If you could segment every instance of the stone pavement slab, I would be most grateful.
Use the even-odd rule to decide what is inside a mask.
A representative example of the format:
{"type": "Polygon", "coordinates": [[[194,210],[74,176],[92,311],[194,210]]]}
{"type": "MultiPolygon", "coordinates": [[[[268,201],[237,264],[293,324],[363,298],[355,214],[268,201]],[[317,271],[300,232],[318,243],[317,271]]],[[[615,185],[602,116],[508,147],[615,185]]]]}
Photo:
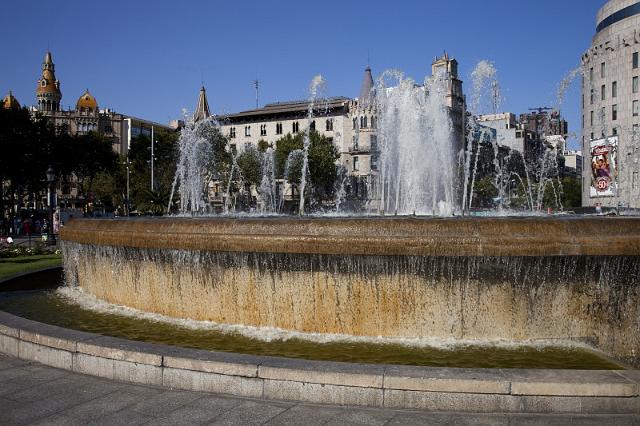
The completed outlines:
{"type": "Polygon", "coordinates": [[[446,413],[324,405],[234,397],[201,392],[192,392],[131,384],[74,373],[20,360],[0,354],[0,424],[5,425],[155,425],[168,424],[263,425],[412,425],[573,425],[640,425],[640,415],[549,415],[446,413]]]}

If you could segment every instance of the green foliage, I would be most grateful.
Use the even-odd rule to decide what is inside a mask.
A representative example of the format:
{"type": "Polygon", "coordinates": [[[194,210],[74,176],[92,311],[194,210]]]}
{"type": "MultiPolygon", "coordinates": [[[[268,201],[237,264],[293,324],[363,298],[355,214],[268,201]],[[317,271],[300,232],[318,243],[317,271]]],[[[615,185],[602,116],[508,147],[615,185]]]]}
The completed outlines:
{"type": "Polygon", "coordinates": [[[261,139],[261,140],[258,141],[258,150],[261,152],[265,152],[270,146],[270,144],[266,141],[261,139]]]}
{"type": "Polygon", "coordinates": [[[580,179],[572,176],[566,176],[561,180],[562,186],[562,204],[565,209],[570,208],[576,208],[581,207],[582,200],[581,199],[581,191],[582,193],[581,183],[580,179]]]}
{"type": "MultiPolygon", "coordinates": [[[[148,137],[141,135],[132,140],[129,152],[130,170],[130,196],[133,204],[131,208],[143,212],[148,212],[154,214],[161,214],[165,211],[168,204],[172,185],[175,174],[178,154],[177,141],[177,135],[171,132],[157,131],[154,135],[156,142],[154,146],[154,191],[151,190],[151,141],[148,137]]],[[[124,177],[125,185],[119,184],[120,189],[126,187],[126,167],[121,166],[117,174],[118,180],[122,182],[124,177]]]]}
{"type": "Polygon", "coordinates": [[[283,137],[276,141],[276,146],[274,158],[276,178],[284,178],[286,163],[290,153],[295,150],[303,150],[303,134],[299,133],[293,136],[289,133],[283,137]]]}
{"type": "Polygon", "coordinates": [[[236,159],[237,164],[241,172],[242,178],[244,182],[253,185],[259,185],[262,177],[262,169],[261,152],[252,147],[251,148],[245,149],[236,159]]]}
{"type": "MultiPolygon", "coordinates": [[[[324,200],[333,196],[337,174],[336,160],[339,158],[339,154],[332,140],[315,131],[311,131],[309,137],[308,163],[309,169],[308,181],[311,185],[312,191],[306,194],[313,196],[317,200],[324,200]]],[[[304,149],[304,134],[299,133],[294,136],[288,134],[276,141],[275,162],[276,175],[279,179],[284,177],[287,160],[291,152],[304,149]]],[[[300,184],[302,167],[302,155],[294,155],[289,165],[288,181],[296,185],[300,184]]]]}
{"type": "Polygon", "coordinates": [[[493,199],[498,195],[498,191],[495,186],[491,177],[490,176],[486,176],[476,181],[473,189],[474,191],[474,200],[473,198],[474,207],[480,207],[485,208],[493,206],[493,199]]]}
{"type": "Polygon", "coordinates": [[[338,168],[336,162],[339,157],[337,149],[331,140],[317,132],[313,131],[310,136],[310,143],[308,155],[310,180],[313,186],[314,197],[318,200],[325,200],[333,197],[338,168]]]}

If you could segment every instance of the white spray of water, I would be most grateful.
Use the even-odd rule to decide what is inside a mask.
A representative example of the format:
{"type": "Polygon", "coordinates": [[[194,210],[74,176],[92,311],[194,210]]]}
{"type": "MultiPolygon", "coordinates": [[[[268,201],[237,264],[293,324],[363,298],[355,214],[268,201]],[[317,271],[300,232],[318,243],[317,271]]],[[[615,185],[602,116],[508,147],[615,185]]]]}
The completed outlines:
{"type": "Polygon", "coordinates": [[[316,100],[318,97],[318,93],[323,91],[325,84],[324,78],[320,75],[316,75],[312,80],[309,91],[310,93],[309,99],[308,114],[307,116],[309,125],[307,127],[305,131],[303,146],[303,161],[300,188],[300,192],[299,215],[304,215],[305,201],[305,190],[307,185],[308,163],[308,152],[310,141],[311,124],[316,100]]]}
{"type": "Polygon", "coordinates": [[[179,158],[173,183],[169,203],[168,210],[170,212],[176,187],[180,196],[180,213],[207,213],[209,205],[207,199],[207,189],[214,161],[214,154],[211,145],[206,137],[206,133],[216,127],[217,123],[211,119],[195,123],[191,119],[182,130],[178,141],[179,149],[179,158]]]}
{"type": "Polygon", "coordinates": [[[386,71],[377,82],[376,99],[378,114],[378,144],[380,151],[380,171],[378,188],[381,211],[399,214],[438,214],[451,215],[454,203],[453,140],[451,120],[446,106],[444,102],[447,82],[444,75],[435,75],[425,80],[423,86],[417,86],[413,80],[406,77],[398,71],[386,71]],[[391,85],[386,84],[387,79],[391,81],[391,85]]]}

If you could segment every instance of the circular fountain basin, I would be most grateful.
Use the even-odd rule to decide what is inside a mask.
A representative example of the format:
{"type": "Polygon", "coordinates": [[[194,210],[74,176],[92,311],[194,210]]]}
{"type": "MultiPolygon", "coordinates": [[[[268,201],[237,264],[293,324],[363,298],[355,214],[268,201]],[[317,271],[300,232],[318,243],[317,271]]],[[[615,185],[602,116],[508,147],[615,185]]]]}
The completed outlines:
{"type": "Polygon", "coordinates": [[[633,218],[391,218],[177,218],[126,220],[73,220],[62,232],[66,281],[107,302],[168,316],[256,327],[267,327],[296,332],[413,339],[434,339],[485,342],[499,341],[520,342],[550,341],[587,343],[621,361],[638,365],[640,327],[638,281],[640,274],[640,220],[633,218]]]}
{"type": "MultiPolygon", "coordinates": [[[[80,373],[128,382],[196,391],[223,393],[246,397],[400,409],[404,408],[464,412],[565,413],[638,414],[640,376],[632,370],[603,371],[456,368],[437,368],[312,361],[205,351],[125,340],[43,324],[0,311],[0,353],[80,373]]],[[[17,282],[0,281],[0,288],[5,289],[7,284],[22,288],[26,280],[43,282],[41,274],[34,274],[17,282]]]]}

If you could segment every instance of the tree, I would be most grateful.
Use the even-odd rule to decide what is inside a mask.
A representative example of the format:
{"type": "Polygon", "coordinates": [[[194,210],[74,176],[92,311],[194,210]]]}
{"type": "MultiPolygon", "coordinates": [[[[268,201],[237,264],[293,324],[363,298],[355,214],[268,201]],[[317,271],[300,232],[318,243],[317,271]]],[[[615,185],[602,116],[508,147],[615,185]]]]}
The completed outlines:
{"type": "Polygon", "coordinates": [[[261,152],[265,152],[270,146],[270,144],[266,141],[262,139],[258,141],[258,150],[261,152]]]}
{"type": "Polygon", "coordinates": [[[581,199],[582,188],[581,187],[581,182],[579,178],[571,176],[566,176],[561,180],[562,186],[562,202],[564,208],[576,208],[581,207],[582,200],[581,199]]]}
{"type": "MultiPolygon", "coordinates": [[[[332,140],[315,131],[311,131],[309,135],[308,164],[308,180],[310,184],[305,191],[305,195],[318,201],[322,201],[332,198],[335,188],[335,182],[337,178],[337,167],[336,162],[340,155],[332,140]]],[[[303,160],[302,151],[304,147],[304,133],[299,133],[294,136],[288,134],[276,141],[275,162],[276,176],[284,179],[288,160],[290,164],[287,177],[289,182],[298,185],[301,179],[302,164],[303,160]]]]}
{"type": "Polygon", "coordinates": [[[263,154],[253,147],[251,147],[244,150],[236,159],[237,164],[240,170],[243,181],[247,184],[259,186],[262,178],[262,162],[261,155],[263,154]]]}
{"type": "Polygon", "coordinates": [[[308,154],[309,169],[310,181],[313,186],[313,194],[315,199],[319,201],[323,200],[332,199],[335,191],[335,184],[337,177],[338,170],[336,162],[339,157],[339,154],[332,140],[313,130],[310,135],[310,144],[308,154]]]}
{"type": "Polygon", "coordinates": [[[177,136],[174,132],[158,131],[153,135],[156,141],[154,148],[154,188],[151,190],[151,139],[141,134],[132,140],[129,152],[129,159],[131,166],[130,180],[131,198],[139,211],[148,211],[154,214],[161,214],[168,205],[175,174],[178,154],[177,141],[177,136]]]}
{"type": "Polygon", "coordinates": [[[299,133],[293,136],[288,132],[285,136],[276,141],[275,157],[274,158],[276,174],[277,178],[284,178],[287,161],[291,152],[295,150],[303,150],[303,134],[299,133]]]}

